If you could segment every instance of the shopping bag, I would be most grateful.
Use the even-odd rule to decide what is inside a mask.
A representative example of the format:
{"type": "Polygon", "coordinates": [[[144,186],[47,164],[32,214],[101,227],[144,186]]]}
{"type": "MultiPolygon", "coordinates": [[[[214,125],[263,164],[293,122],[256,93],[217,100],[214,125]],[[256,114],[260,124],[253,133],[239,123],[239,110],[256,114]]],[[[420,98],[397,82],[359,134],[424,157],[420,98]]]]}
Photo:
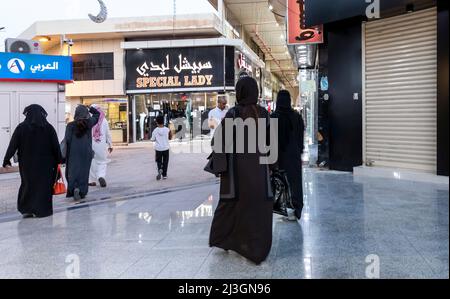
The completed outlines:
{"type": "Polygon", "coordinates": [[[53,195],[58,195],[65,194],[67,190],[66,189],[66,188],[62,174],[60,165],[58,165],[57,174],[54,186],[53,187],[53,195]]]}
{"type": "Polygon", "coordinates": [[[293,208],[292,198],[289,184],[286,173],[280,170],[273,170],[271,177],[271,181],[274,198],[273,212],[280,215],[284,216],[288,216],[287,208],[293,208]]]}

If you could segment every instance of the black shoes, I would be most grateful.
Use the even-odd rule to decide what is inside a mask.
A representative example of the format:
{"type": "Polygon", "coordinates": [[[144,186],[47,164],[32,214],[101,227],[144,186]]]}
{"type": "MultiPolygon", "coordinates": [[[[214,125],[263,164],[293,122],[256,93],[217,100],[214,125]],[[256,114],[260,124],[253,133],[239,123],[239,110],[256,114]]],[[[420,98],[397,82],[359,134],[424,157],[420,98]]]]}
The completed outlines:
{"type": "Polygon", "coordinates": [[[78,201],[81,200],[80,189],[76,188],[75,190],[74,188],[74,200],[78,201]]]}
{"type": "Polygon", "coordinates": [[[104,188],[107,186],[106,180],[103,178],[99,178],[99,182],[101,187],[104,188]]]}
{"type": "Polygon", "coordinates": [[[25,219],[28,218],[35,218],[36,216],[36,215],[29,213],[25,213],[21,216],[25,219]]]}
{"type": "Polygon", "coordinates": [[[162,169],[160,169],[159,171],[158,169],[158,174],[156,178],[158,181],[161,180],[162,176],[162,169]]]}

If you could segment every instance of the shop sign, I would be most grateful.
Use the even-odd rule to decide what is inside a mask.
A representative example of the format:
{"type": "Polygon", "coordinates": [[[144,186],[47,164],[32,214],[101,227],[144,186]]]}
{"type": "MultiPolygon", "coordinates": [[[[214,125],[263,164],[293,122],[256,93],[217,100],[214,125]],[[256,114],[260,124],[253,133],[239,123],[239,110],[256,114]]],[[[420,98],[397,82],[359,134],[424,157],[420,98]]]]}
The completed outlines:
{"type": "Polygon", "coordinates": [[[288,0],[287,15],[288,44],[312,44],[323,43],[323,25],[312,27],[306,27],[305,21],[305,17],[304,0],[288,0]]]}
{"type": "Polygon", "coordinates": [[[126,58],[126,68],[127,76],[126,83],[128,91],[146,90],[153,91],[163,90],[180,91],[191,89],[214,88],[223,89],[224,85],[224,47],[202,47],[200,48],[180,48],[137,50],[127,51],[126,58]]]}
{"type": "Polygon", "coordinates": [[[238,56],[237,62],[237,66],[240,71],[244,70],[250,74],[254,73],[253,72],[253,68],[251,64],[247,62],[246,56],[242,53],[239,53],[238,56]]]}
{"type": "Polygon", "coordinates": [[[0,53],[0,81],[16,81],[33,82],[37,81],[42,82],[58,82],[63,83],[68,82],[72,82],[73,78],[72,65],[72,58],[69,56],[57,56],[33,54],[12,53],[9,52],[5,53],[0,53]]]}

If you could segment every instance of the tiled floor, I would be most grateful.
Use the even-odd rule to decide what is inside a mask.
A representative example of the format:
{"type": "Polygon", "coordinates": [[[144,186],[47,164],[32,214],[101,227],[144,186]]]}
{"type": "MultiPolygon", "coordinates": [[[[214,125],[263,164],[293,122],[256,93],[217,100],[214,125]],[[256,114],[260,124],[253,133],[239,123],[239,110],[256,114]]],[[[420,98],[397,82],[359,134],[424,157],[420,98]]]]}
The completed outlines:
{"type": "Polygon", "coordinates": [[[79,259],[80,278],[364,278],[374,264],[372,258],[379,262],[380,278],[448,278],[449,238],[449,199],[448,188],[436,185],[370,178],[355,178],[349,173],[306,170],[304,178],[305,208],[302,220],[298,223],[285,221],[279,216],[274,216],[273,231],[273,246],[267,261],[257,266],[236,254],[208,247],[209,229],[218,192],[217,184],[143,198],[113,202],[58,213],[47,219],[29,219],[0,223],[0,278],[66,278],[75,273],[77,263],[73,263],[74,259],[79,259]]]}

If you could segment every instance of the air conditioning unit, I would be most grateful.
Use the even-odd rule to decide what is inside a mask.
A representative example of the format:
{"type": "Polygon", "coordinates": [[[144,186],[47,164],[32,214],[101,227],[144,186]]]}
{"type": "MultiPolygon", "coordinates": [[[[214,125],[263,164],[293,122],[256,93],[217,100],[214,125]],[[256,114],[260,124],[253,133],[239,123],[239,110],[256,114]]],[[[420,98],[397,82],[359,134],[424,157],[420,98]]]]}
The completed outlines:
{"type": "Polygon", "coordinates": [[[35,54],[41,54],[42,52],[41,46],[39,42],[37,41],[31,40],[17,39],[13,38],[9,38],[5,40],[5,48],[6,52],[22,53],[35,54]]]}

